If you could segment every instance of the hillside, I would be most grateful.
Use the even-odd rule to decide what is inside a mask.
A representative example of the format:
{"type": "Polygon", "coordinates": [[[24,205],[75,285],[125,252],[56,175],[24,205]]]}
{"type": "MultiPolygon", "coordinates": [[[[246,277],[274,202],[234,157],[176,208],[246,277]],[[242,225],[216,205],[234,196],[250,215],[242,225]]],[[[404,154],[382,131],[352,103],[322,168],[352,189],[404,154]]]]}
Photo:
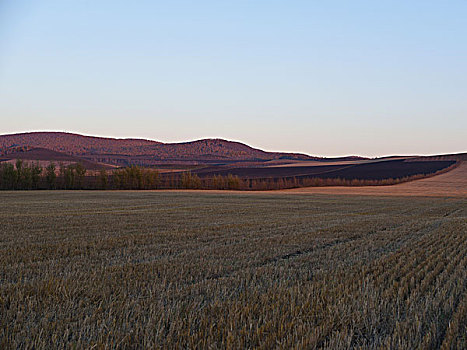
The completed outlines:
{"type": "Polygon", "coordinates": [[[100,153],[107,154],[126,154],[130,155],[143,154],[144,147],[151,146],[159,143],[155,141],[134,139],[117,139],[98,137],[86,136],[77,134],[60,132],[33,132],[29,133],[22,133],[6,135],[0,135],[0,150],[4,150],[13,147],[32,147],[43,148],[66,153],[78,156],[100,153]]]}
{"type": "Polygon", "coordinates": [[[43,166],[47,166],[50,162],[54,162],[57,166],[61,164],[66,165],[80,163],[88,170],[97,170],[103,168],[110,168],[112,167],[93,162],[88,160],[64,153],[42,148],[21,148],[13,152],[0,156],[0,162],[9,162],[14,163],[18,159],[28,162],[38,163],[43,166]]]}
{"type": "Polygon", "coordinates": [[[309,194],[355,195],[390,196],[422,196],[445,197],[467,197],[467,162],[463,161],[458,167],[448,172],[443,174],[405,183],[388,186],[343,187],[310,187],[285,190],[276,192],[286,193],[309,194]]]}
{"type": "Polygon", "coordinates": [[[142,165],[153,165],[159,162],[175,161],[208,163],[214,161],[228,162],[237,161],[267,161],[277,159],[306,160],[320,159],[302,154],[288,153],[266,152],[246,145],[239,142],[228,141],[220,139],[206,139],[189,142],[177,143],[163,143],[149,140],[137,139],[120,139],[86,136],[77,134],[58,132],[34,132],[6,135],[0,135],[0,154],[6,154],[10,148],[43,148],[65,153],[87,159],[91,161],[119,165],[137,164],[142,165]]]}
{"type": "Polygon", "coordinates": [[[367,163],[363,163],[331,165],[316,165],[315,163],[311,166],[267,167],[251,167],[219,169],[201,169],[197,171],[198,175],[202,177],[211,177],[215,175],[227,176],[229,174],[237,176],[241,178],[285,178],[290,177],[305,178],[312,177],[316,178],[349,179],[379,180],[391,178],[399,178],[421,174],[425,175],[433,173],[453,165],[456,161],[410,161],[402,159],[385,161],[375,161],[367,163]]]}
{"type": "Polygon", "coordinates": [[[127,168],[117,171],[111,171],[108,177],[96,179],[93,172],[87,174],[92,177],[83,182],[80,180],[79,184],[67,183],[67,179],[63,175],[56,184],[49,185],[44,176],[33,184],[26,178],[21,177],[19,171],[15,177],[6,165],[2,168],[6,171],[0,177],[0,187],[4,189],[57,188],[71,189],[75,188],[152,189],[194,188],[213,189],[242,189],[247,190],[278,189],[314,186],[361,186],[391,184],[417,179],[452,170],[465,158],[467,154],[458,154],[423,156],[399,156],[370,159],[352,156],[337,158],[317,158],[301,154],[266,152],[241,143],[217,139],[209,139],[180,143],[162,143],[148,140],[128,139],[114,139],[53,132],[35,132],[0,136],[0,163],[15,163],[19,159],[46,167],[51,161],[62,169],[62,165],[81,163],[88,170],[127,168]],[[160,177],[148,169],[129,168],[130,165],[156,168],[160,177]]]}

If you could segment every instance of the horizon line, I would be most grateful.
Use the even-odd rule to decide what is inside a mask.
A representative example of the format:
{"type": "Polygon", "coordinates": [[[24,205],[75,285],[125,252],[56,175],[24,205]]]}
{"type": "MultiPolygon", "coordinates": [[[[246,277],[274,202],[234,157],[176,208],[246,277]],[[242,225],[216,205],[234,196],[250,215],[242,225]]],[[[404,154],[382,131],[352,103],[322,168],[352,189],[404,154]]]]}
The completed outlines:
{"type": "Polygon", "coordinates": [[[267,150],[259,146],[253,146],[243,141],[234,139],[230,139],[217,136],[213,137],[208,136],[185,141],[187,140],[171,141],[163,141],[142,137],[125,137],[89,134],[85,132],[70,131],[54,129],[50,129],[48,130],[30,130],[26,131],[2,133],[0,136],[9,136],[21,134],[44,133],[61,133],[89,137],[119,140],[135,140],[148,141],[166,144],[173,144],[190,143],[205,140],[221,140],[231,142],[236,142],[258,150],[270,153],[288,153],[305,155],[310,157],[329,158],[359,157],[372,159],[405,156],[403,157],[411,156],[415,157],[420,156],[436,156],[455,155],[467,153],[467,150],[463,151],[431,154],[426,153],[418,154],[408,153],[379,155],[375,156],[367,155],[351,154],[335,156],[311,154],[306,153],[302,151],[267,150]]]}

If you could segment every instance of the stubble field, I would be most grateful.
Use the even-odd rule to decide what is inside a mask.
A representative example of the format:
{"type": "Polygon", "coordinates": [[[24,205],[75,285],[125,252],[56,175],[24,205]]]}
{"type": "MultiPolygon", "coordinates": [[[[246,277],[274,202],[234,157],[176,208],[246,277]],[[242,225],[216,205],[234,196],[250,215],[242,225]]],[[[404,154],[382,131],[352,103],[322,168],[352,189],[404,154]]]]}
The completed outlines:
{"type": "Polygon", "coordinates": [[[384,197],[319,195],[126,192],[44,192],[0,192],[0,348],[103,348],[304,348],[463,349],[467,340],[467,198],[384,197]]]}

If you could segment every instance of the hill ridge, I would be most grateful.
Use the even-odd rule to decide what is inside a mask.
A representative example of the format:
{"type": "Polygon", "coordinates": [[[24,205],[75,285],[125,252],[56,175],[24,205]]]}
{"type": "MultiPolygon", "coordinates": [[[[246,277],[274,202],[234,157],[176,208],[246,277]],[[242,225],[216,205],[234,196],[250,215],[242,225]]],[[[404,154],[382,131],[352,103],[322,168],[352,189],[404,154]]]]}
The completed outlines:
{"type": "Polygon", "coordinates": [[[219,138],[208,138],[191,141],[166,143],[153,140],[133,138],[116,138],[84,135],[75,133],[52,131],[35,131],[29,132],[0,135],[0,152],[4,153],[6,149],[13,147],[43,148],[85,158],[92,161],[114,164],[130,164],[133,158],[138,158],[138,163],[149,165],[150,161],[145,161],[140,158],[149,158],[153,161],[217,161],[264,161],[278,159],[311,160],[322,159],[321,157],[313,157],[302,153],[270,152],[255,148],[241,142],[219,138]]]}

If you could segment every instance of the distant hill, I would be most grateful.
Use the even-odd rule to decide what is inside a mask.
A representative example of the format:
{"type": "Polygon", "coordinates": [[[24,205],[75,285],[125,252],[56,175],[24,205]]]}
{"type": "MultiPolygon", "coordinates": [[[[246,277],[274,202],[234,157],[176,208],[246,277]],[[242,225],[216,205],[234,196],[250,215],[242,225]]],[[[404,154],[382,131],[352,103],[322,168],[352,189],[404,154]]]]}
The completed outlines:
{"type": "MultiPolygon", "coordinates": [[[[313,161],[321,163],[326,162],[357,162],[370,160],[366,158],[353,156],[334,158],[315,157],[299,153],[269,152],[254,148],[242,143],[218,139],[204,139],[195,141],[178,143],[164,143],[151,140],[139,139],[121,139],[87,136],[72,133],[58,132],[32,132],[6,135],[0,135],[0,158],[7,159],[23,159],[47,161],[81,162],[89,169],[96,169],[105,164],[112,166],[122,166],[137,165],[146,167],[153,166],[160,168],[195,170],[201,168],[219,171],[219,167],[236,168],[248,167],[253,168],[277,165],[288,165],[312,166],[313,161]]],[[[378,158],[370,161],[377,161],[395,159],[418,159],[423,161],[434,160],[467,160],[467,153],[421,157],[416,156],[408,157],[392,157],[378,158]]]]}
{"type": "Polygon", "coordinates": [[[163,143],[150,140],[138,139],[120,139],[86,136],[71,133],[57,132],[33,132],[5,135],[0,135],[0,154],[8,154],[12,148],[41,148],[64,153],[96,162],[118,165],[138,164],[143,165],[153,165],[163,162],[196,162],[201,163],[247,161],[266,161],[278,159],[303,160],[316,160],[321,158],[295,153],[267,152],[246,145],[242,143],[218,139],[204,139],[190,142],[176,143],[163,143]]]}
{"type": "Polygon", "coordinates": [[[0,135],[0,151],[12,147],[33,147],[44,148],[79,156],[98,153],[109,154],[122,154],[135,155],[144,153],[144,147],[161,144],[155,141],[134,139],[117,139],[98,137],[86,136],[77,134],[61,132],[32,132],[30,133],[22,133],[6,135],[0,135]]]}
{"type": "MultiPolygon", "coordinates": [[[[46,165],[51,162],[53,162],[57,165],[62,164],[66,165],[80,163],[88,170],[97,170],[103,168],[110,168],[112,167],[93,162],[88,160],[64,153],[42,148],[24,148],[24,147],[0,156],[0,162],[13,161],[20,159],[26,162],[38,162],[42,165],[46,165]]],[[[13,150],[11,147],[9,150],[13,150]]]]}

